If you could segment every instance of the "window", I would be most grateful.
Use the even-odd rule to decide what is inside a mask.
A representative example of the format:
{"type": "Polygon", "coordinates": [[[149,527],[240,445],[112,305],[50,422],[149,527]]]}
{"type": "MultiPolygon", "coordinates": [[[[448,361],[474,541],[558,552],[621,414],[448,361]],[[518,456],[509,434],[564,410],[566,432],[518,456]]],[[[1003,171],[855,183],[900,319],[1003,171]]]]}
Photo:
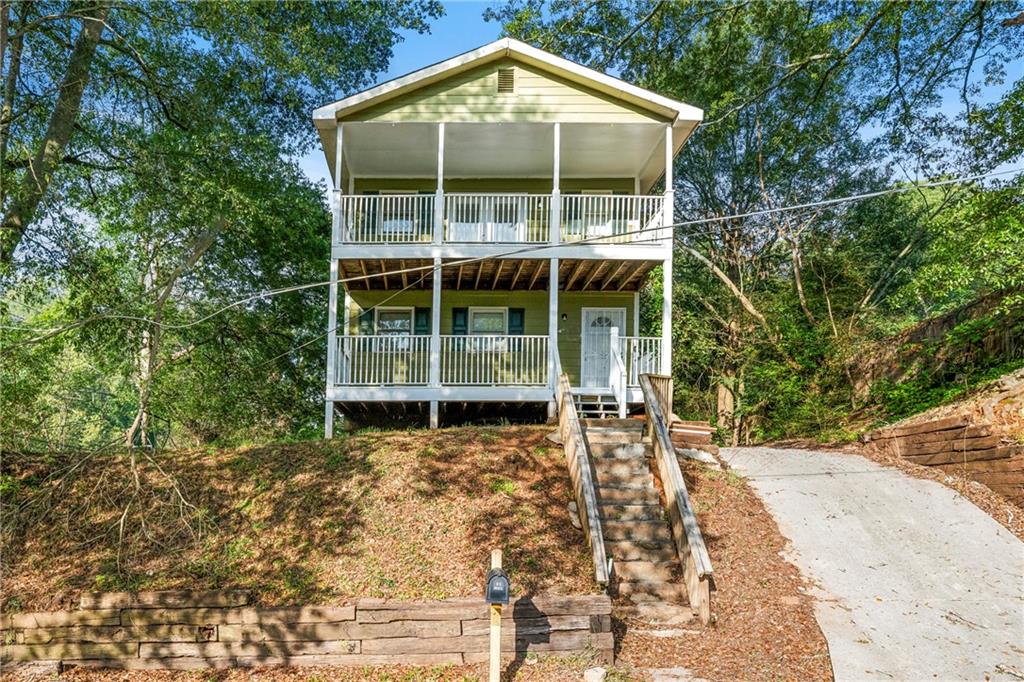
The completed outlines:
{"type": "Polygon", "coordinates": [[[507,308],[470,308],[469,315],[469,335],[507,335],[507,308]]]}
{"type": "Polygon", "coordinates": [[[412,334],[413,326],[413,308],[377,308],[375,328],[375,334],[389,336],[407,336],[412,334]]]}

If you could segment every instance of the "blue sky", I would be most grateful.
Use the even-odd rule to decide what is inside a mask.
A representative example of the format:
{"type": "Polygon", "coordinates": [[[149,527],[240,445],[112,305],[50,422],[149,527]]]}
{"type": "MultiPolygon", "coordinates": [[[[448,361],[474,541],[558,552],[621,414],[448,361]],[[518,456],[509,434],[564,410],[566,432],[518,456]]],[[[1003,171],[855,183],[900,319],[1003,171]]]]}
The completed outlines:
{"type": "MultiPolygon", "coordinates": [[[[479,2],[464,0],[444,2],[445,15],[431,24],[430,33],[420,34],[406,31],[403,41],[394,46],[392,59],[388,69],[377,78],[377,82],[382,82],[443,60],[488,43],[498,38],[502,27],[496,22],[488,22],[483,19],[483,13],[488,7],[500,5],[500,2],[479,2]]],[[[327,162],[321,150],[317,148],[299,160],[300,166],[307,176],[316,181],[322,181],[329,186],[327,162]]],[[[1007,79],[1003,84],[983,87],[983,96],[977,99],[982,103],[994,101],[1015,81],[1024,76],[1024,63],[1007,64],[1007,79]]],[[[941,109],[946,113],[953,114],[963,108],[959,98],[959,91],[954,88],[946,93],[941,109]]],[[[869,128],[862,131],[866,135],[874,135],[876,130],[869,128]]],[[[982,66],[977,64],[975,73],[980,73],[982,66]]],[[[999,170],[1010,167],[1005,164],[999,170]]]]}
{"type": "MultiPolygon", "coordinates": [[[[402,75],[488,43],[498,38],[501,28],[497,22],[486,22],[483,18],[484,10],[497,3],[460,1],[445,3],[445,15],[431,25],[431,32],[426,34],[406,33],[403,41],[395,46],[388,70],[377,79],[379,83],[402,75]]],[[[322,180],[328,185],[328,166],[322,151],[318,148],[300,160],[300,165],[305,173],[313,180],[322,180]]]]}

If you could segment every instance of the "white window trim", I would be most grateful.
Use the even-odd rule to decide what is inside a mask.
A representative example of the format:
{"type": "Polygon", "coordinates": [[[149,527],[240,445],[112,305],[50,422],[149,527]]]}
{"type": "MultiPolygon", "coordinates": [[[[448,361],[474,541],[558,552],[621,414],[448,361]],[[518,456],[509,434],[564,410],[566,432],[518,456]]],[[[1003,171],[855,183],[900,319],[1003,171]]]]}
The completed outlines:
{"type": "MultiPolygon", "coordinates": [[[[374,309],[374,335],[378,336],[382,335],[379,325],[379,316],[381,312],[408,312],[410,324],[409,331],[409,336],[415,335],[415,307],[411,306],[376,306],[374,309]]],[[[397,333],[392,336],[399,336],[397,333]]]]}
{"type": "Polygon", "coordinates": [[[467,329],[467,335],[472,336],[480,336],[497,335],[493,333],[482,334],[474,333],[473,328],[473,319],[474,313],[481,312],[501,312],[503,315],[503,330],[500,335],[506,336],[509,334],[508,329],[508,307],[492,306],[472,306],[468,308],[467,329]]]}

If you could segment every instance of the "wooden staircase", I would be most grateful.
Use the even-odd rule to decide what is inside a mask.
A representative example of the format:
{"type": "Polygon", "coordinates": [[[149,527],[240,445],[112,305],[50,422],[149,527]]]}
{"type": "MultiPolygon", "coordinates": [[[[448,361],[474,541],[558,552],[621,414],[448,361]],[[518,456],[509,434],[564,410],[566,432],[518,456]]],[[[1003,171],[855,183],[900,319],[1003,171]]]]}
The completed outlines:
{"type": "Polygon", "coordinates": [[[692,610],[678,608],[689,603],[669,523],[665,515],[655,484],[650,462],[653,452],[650,442],[643,442],[643,421],[627,419],[583,419],[583,431],[593,458],[596,480],[597,502],[607,550],[613,562],[614,580],[613,591],[634,605],[633,615],[671,612],[675,622],[692,617],[692,610]]]}
{"type": "Polygon", "coordinates": [[[577,413],[580,419],[599,419],[618,418],[619,408],[616,398],[612,393],[604,392],[596,392],[592,393],[581,393],[573,395],[577,413]]]}

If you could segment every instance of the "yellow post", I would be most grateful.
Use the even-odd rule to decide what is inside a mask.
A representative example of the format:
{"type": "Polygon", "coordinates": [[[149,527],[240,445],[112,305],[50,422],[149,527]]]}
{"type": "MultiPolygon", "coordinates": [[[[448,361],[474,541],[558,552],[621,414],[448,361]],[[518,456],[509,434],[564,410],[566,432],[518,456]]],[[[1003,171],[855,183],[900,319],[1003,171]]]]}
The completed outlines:
{"type": "MultiPolygon", "coordinates": [[[[502,604],[491,604],[490,609],[490,657],[489,682],[500,682],[501,660],[501,636],[502,604]]],[[[491,556],[491,569],[502,569],[502,549],[494,549],[491,556]]]]}

